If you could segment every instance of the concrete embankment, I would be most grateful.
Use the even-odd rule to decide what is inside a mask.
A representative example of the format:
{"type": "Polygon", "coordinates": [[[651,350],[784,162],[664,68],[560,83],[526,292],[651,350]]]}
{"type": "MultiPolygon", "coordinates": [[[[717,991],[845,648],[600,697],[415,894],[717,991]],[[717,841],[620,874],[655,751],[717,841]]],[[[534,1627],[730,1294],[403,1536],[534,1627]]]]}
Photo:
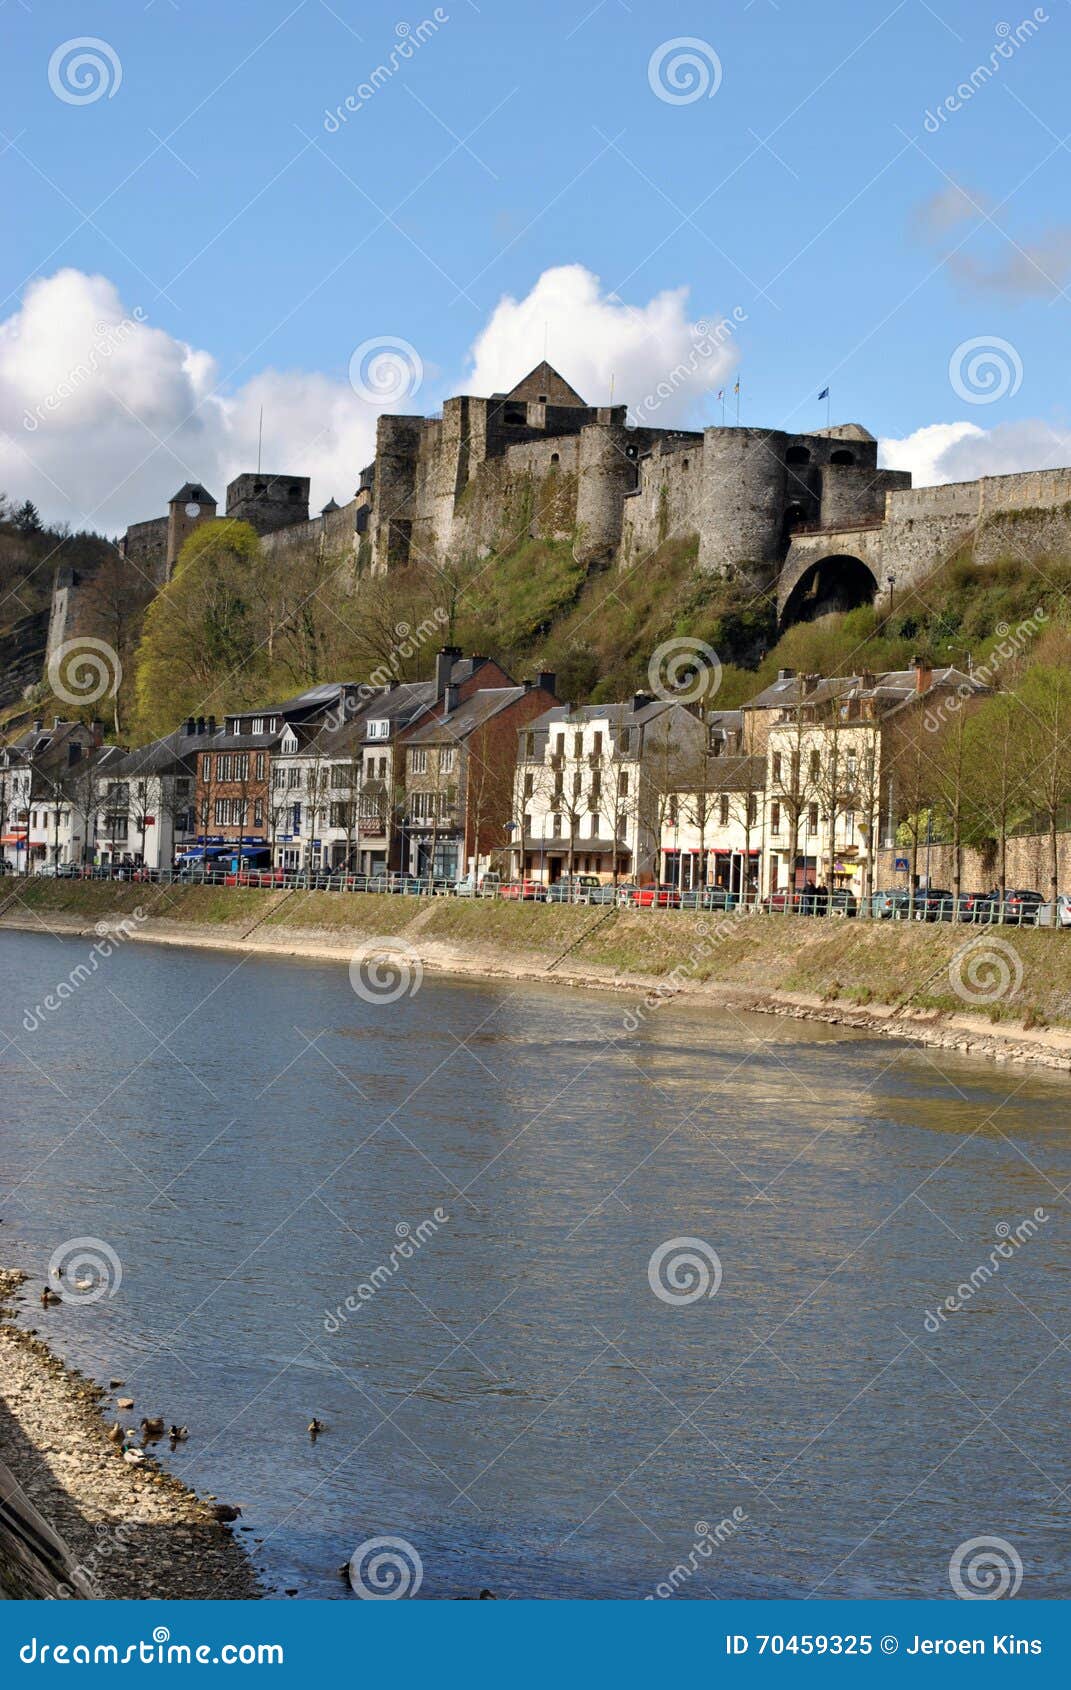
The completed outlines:
{"type": "Polygon", "coordinates": [[[237,1540],[213,1518],[210,1508],[148,1456],[139,1465],[129,1464],[107,1436],[102,1412],[108,1397],[94,1382],[64,1365],[32,1329],[15,1323],[15,1303],[29,1292],[20,1273],[0,1271],[0,1594],[14,1598],[69,1597],[104,1598],[252,1598],[259,1595],[254,1572],[237,1540]]]}
{"type": "Polygon", "coordinates": [[[122,922],[125,939],[348,962],[356,955],[398,941],[428,970],[490,978],[531,979],[620,991],[625,1030],[671,998],[837,1023],[1010,1061],[1071,1070],[1071,933],[1047,930],[711,914],[318,892],[36,880],[9,882],[0,909],[0,926],[113,943],[102,936],[122,922]]]}

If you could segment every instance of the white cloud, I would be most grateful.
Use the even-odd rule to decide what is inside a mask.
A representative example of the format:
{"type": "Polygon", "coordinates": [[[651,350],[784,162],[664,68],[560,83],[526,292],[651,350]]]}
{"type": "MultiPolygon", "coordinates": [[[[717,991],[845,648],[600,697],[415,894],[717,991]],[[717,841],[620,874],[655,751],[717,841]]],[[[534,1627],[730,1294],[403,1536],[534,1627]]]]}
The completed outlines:
{"type": "MultiPolygon", "coordinates": [[[[310,475],[314,512],[333,495],[342,503],[353,495],[360,470],[374,455],[376,417],[384,410],[434,410],[432,364],[418,393],[391,405],[355,391],[348,381],[316,372],[264,370],[234,390],[220,389],[220,369],[211,353],[175,338],[124,303],[110,279],[67,268],[28,286],[19,309],[0,325],[0,489],[15,499],[31,498],[47,519],[118,534],[131,522],[162,514],[172,493],[187,479],[203,482],[223,506],[227,481],[256,465],[259,408],[264,412],[263,458],[266,470],[310,475]]],[[[448,389],[486,394],[512,386],[543,357],[544,335],[551,360],[591,403],[607,403],[612,375],[618,402],[636,404],[666,383],[669,391],[642,419],[663,427],[694,420],[702,395],[721,383],[735,358],[730,336],[697,335],[686,310],[687,289],[666,290],[637,308],[601,291],[598,278],[578,264],[546,270],[524,299],[502,298],[472,348],[472,371],[448,389]]]]}
{"type": "Polygon", "coordinates": [[[708,313],[700,324],[687,313],[688,288],[667,289],[639,308],[600,290],[599,278],[578,263],[545,270],[525,298],[502,297],[472,348],[472,370],[465,387],[479,395],[509,390],[545,356],[591,405],[608,405],[612,379],[615,402],[636,408],[639,420],[658,427],[694,422],[702,398],[723,383],[736,358],[731,335],[714,336],[714,326],[722,320],[723,312],[708,313]],[[668,387],[671,391],[655,405],[644,405],[645,399],[668,387]]]}
{"type": "Polygon", "coordinates": [[[1042,420],[1028,419],[1014,423],[1000,424],[988,430],[968,421],[927,425],[906,437],[882,439],[879,444],[879,461],[883,467],[911,470],[916,487],[1071,464],[1071,429],[1052,425],[1042,420]]]}
{"type": "Polygon", "coordinates": [[[117,534],[130,522],[164,513],[167,500],[186,479],[202,481],[223,506],[227,481],[256,464],[259,409],[264,408],[263,462],[267,470],[310,474],[314,511],[332,495],[342,501],[352,496],[360,469],[373,456],[377,407],[358,397],[348,384],[316,373],[264,371],[230,394],[216,391],[220,373],[212,355],[151,326],[137,308],[126,308],[111,280],[68,268],[27,288],[20,310],[0,325],[0,487],[13,499],[31,498],[47,518],[117,534]]]}

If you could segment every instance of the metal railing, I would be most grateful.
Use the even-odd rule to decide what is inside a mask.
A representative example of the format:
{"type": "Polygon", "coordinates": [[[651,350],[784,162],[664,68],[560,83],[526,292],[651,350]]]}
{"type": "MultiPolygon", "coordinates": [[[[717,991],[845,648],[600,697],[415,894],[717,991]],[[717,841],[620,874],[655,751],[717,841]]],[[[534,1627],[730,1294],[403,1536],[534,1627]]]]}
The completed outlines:
{"type": "MultiPolygon", "coordinates": [[[[1071,926],[1071,912],[1034,901],[1014,901],[996,894],[931,894],[924,889],[879,891],[864,899],[842,888],[807,887],[762,894],[751,888],[743,894],[718,885],[684,888],[663,884],[605,883],[595,886],[488,877],[486,881],[409,875],[398,872],[364,875],[341,869],[238,870],[193,865],[176,869],[156,869],[126,864],[103,866],[62,865],[60,873],[46,878],[128,882],[138,884],[385,894],[401,896],[470,898],[511,903],[530,902],[616,907],[624,909],[918,922],[1021,927],[1039,925],[1039,910],[1047,910],[1042,925],[1071,926]]],[[[0,882],[8,886],[43,876],[8,872],[0,882]]]]}

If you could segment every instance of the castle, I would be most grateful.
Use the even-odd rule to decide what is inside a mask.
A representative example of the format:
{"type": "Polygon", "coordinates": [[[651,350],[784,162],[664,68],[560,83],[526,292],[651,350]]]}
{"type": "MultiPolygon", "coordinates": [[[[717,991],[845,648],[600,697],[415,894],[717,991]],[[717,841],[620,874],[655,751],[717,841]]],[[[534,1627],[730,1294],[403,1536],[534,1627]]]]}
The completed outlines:
{"type": "MultiPolygon", "coordinates": [[[[669,539],[696,543],[699,568],[739,580],[742,592],[772,596],[782,625],[907,589],[964,547],[983,564],[1009,552],[1027,559],[1066,549],[1071,541],[1071,469],[1052,469],[914,490],[909,473],[877,468],[877,440],[857,423],[803,433],[723,425],[696,431],[633,425],[624,406],[591,406],[544,360],[507,393],[448,398],[439,417],[384,415],[378,419],[375,459],[361,472],[353,498],[309,518],[307,477],[242,473],[226,489],[226,515],[252,523],[266,555],[279,559],[315,551],[339,566],[341,586],[421,562],[439,565],[506,553],[528,538],[568,541],[588,569],[648,568],[669,539]]],[[[167,514],[130,527],[120,543],[121,554],[159,586],[169,579],[184,540],[200,523],[217,517],[216,502],[203,486],[188,482],[170,501],[167,514]]],[[[68,570],[56,575],[48,652],[81,631],[78,583],[68,570]]]]}

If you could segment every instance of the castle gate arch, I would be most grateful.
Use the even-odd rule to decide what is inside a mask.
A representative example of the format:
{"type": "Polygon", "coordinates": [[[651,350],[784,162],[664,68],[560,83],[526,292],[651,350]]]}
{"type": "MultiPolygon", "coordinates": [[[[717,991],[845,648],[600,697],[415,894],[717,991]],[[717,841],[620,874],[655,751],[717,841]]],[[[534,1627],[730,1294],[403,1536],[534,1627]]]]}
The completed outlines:
{"type": "Polygon", "coordinates": [[[836,534],[828,533],[796,537],[791,544],[778,583],[779,622],[782,628],[834,611],[848,610],[874,602],[881,578],[880,531],[869,529],[836,534]]]}

